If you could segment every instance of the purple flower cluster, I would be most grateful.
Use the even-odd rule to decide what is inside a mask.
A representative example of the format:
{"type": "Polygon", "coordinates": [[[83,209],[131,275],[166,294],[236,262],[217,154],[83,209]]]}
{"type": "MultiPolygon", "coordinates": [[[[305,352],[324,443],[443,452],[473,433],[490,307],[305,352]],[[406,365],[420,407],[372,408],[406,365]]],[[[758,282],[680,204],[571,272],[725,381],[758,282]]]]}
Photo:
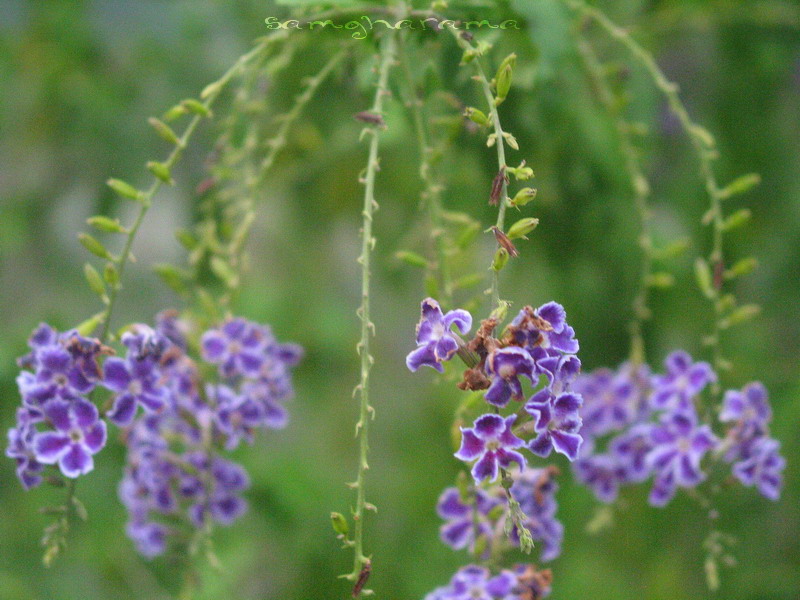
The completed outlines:
{"type": "Polygon", "coordinates": [[[761,383],[750,383],[741,391],[727,391],[719,420],[731,424],[722,441],[713,433],[710,424],[700,423],[696,408],[698,397],[706,387],[716,381],[716,374],[706,362],[693,362],[687,353],[678,350],[665,359],[665,374],[649,375],[644,365],[636,369],[624,363],[617,372],[603,369],[579,377],[574,386],[584,397],[582,412],[584,426],[581,433],[586,440],[579,459],[572,466],[577,479],[592,489],[599,500],[610,503],[616,499],[620,486],[654,478],[649,500],[653,506],[665,506],[679,487],[694,487],[707,478],[700,464],[709,453],[733,463],[733,473],[744,485],[756,486],[763,495],[776,500],[780,491],[782,470],[786,463],[779,453],[779,443],[768,436],[767,425],[771,417],[766,390],[761,383]]]}
{"type": "Polygon", "coordinates": [[[732,470],[735,477],[745,486],[755,486],[761,494],[774,501],[779,498],[782,485],[782,472],[785,467],[785,460],[780,454],[780,442],[769,437],[768,426],[772,416],[766,388],[760,382],[753,382],[746,385],[741,391],[734,390],[726,391],[719,420],[731,424],[723,444],[726,449],[724,457],[726,461],[733,463],[732,470]]]}
{"type": "Polygon", "coordinates": [[[463,336],[471,329],[473,317],[465,310],[453,310],[444,314],[436,301],[428,297],[422,302],[421,319],[417,327],[417,348],[407,356],[407,365],[413,372],[424,364],[443,372],[443,363],[457,354],[464,356],[469,366],[459,387],[472,390],[486,389],[484,399],[497,410],[506,407],[511,399],[518,401],[526,400],[523,383],[526,379],[532,388],[539,386],[541,378],[545,381],[527,400],[524,408],[528,418],[521,430],[534,435],[527,442],[511,431],[517,415],[503,418],[492,412],[478,417],[471,428],[462,428],[462,444],[455,457],[466,462],[475,461],[471,471],[476,482],[496,480],[501,469],[509,469],[512,462],[524,469],[527,460],[517,451],[524,446],[535,455],[546,457],[554,450],[573,460],[577,458],[582,439],[578,432],[581,427],[580,409],[582,402],[580,394],[570,390],[570,385],[580,372],[580,362],[575,354],[579,347],[574,331],[567,323],[564,308],[555,302],[545,304],[537,309],[527,306],[519,312],[505,330],[500,339],[493,337],[498,321],[493,318],[485,320],[474,338],[466,342],[450,329],[455,325],[463,336]]]}
{"type": "Polygon", "coordinates": [[[91,471],[94,466],[93,456],[103,448],[107,439],[106,424],[101,419],[97,409],[86,397],[103,379],[98,359],[109,351],[96,340],[83,337],[73,330],[59,333],[46,324],[41,324],[33,333],[29,341],[30,352],[18,361],[23,370],[17,379],[22,405],[17,411],[17,425],[8,431],[8,445],[5,454],[16,461],[18,478],[27,490],[41,483],[45,465],[57,465],[64,477],[75,478],[91,471]]]}
{"type": "Polygon", "coordinates": [[[122,340],[129,349],[125,361],[114,359],[114,382],[108,386],[116,392],[112,419],[123,398],[134,398],[133,406],[143,405],[144,411],[130,421],[126,434],[129,458],[118,493],[130,516],[127,532],[143,555],[151,557],[164,553],[176,516],[199,528],[210,520],[227,526],[245,512],[247,505],[240,495],[250,484],[243,467],[217,456],[219,449],[232,450],[243,440],[252,442],[255,429],[284,427],[287,419],[282,403],[293,394],[289,370],[301,359],[301,349],[295,345],[279,345],[266,327],[241,319],[234,319],[203,334],[201,341],[202,358],[218,367],[220,382],[202,385],[198,367],[185,351],[188,345],[180,333],[180,324],[170,319],[161,319],[155,330],[139,324],[122,340]],[[126,378],[141,385],[124,384],[126,378]]]}
{"type": "MultiPolygon", "coordinates": [[[[473,552],[477,544],[486,556],[491,554],[496,545],[505,543],[503,533],[508,517],[508,499],[502,487],[497,485],[488,489],[474,488],[466,494],[467,498],[455,487],[446,488],[440,497],[437,506],[438,515],[445,521],[440,530],[440,536],[443,542],[455,550],[467,548],[473,552]]],[[[556,519],[557,505],[555,495],[558,488],[555,478],[555,468],[538,469],[525,468],[509,490],[528,519],[524,524],[531,534],[534,541],[541,544],[540,559],[545,562],[555,559],[560,553],[563,536],[563,525],[556,519]]],[[[519,538],[516,526],[510,525],[511,531],[508,541],[515,546],[519,546],[519,538]]]]}
{"type": "Polygon", "coordinates": [[[437,589],[426,596],[424,600],[539,600],[549,596],[552,576],[549,570],[537,571],[532,565],[518,565],[513,569],[505,569],[493,577],[487,568],[475,565],[468,565],[460,569],[451,579],[448,585],[437,589]]]}
{"type": "Polygon", "coordinates": [[[303,354],[298,346],[278,343],[267,327],[236,318],[203,334],[200,341],[202,358],[218,369],[213,382],[203,382],[200,369],[187,353],[189,327],[172,313],[161,313],[155,329],[141,324],[130,325],[120,339],[125,355],[105,357],[114,351],[73,331],[58,333],[45,324],[35,330],[29,342],[31,352],[18,361],[23,370],[17,379],[22,399],[15,427],[9,430],[6,455],[16,460],[18,476],[26,490],[41,483],[46,465],[57,465],[63,475],[72,479],[93,470],[95,454],[104,447],[107,437],[106,424],[88,394],[101,387],[109,392],[107,419],[124,430],[123,437],[128,448],[127,465],[118,492],[131,517],[126,530],[144,556],[162,554],[178,517],[200,528],[210,519],[222,524],[232,523],[247,507],[240,495],[249,485],[247,474],[239,465],[219,457],[219,451],[235,449],[242,440],[252,442],[255,429],[285,427],[288,415],[282,403],[293,395],[291,371],[303,354]]]}

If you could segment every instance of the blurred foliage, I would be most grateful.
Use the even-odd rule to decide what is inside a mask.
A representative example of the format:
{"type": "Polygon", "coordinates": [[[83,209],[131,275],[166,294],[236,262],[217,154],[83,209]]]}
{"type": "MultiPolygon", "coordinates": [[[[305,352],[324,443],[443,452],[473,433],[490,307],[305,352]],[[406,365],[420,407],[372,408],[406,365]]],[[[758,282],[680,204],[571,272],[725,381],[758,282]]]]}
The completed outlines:
{"type": "MultiPolygon", "coordinates": [[[[0,312],[3,324],[0,351],[1,427],[10,427],[17,399],[15,358],[24,352],[26,336],[41,319],[66,328],[96,311],[96,302],[82,282],[83,252],[74,236],[86,217],[99,211],[116,217],[129,209],[103,185],[108,176],[143,182],[145,161],[167,154],[145,121],[212,81],[263,32],[264,17],[286,15],[286,7],[263,2],[112,0],[53,2],[3,0],[0,24],[0,312]]],[[[366,155],[353,114],[368,107],[374,39],[354,43],[354,55],[309,104],[259,195],[258,217],[251,244],[252,264],[235,311],[272,325],[280,337],[304,344],[309,354],[298,372],[291,426],[236,452],[253,476],[248,516],[216,535],[223,571],[205,573],[203,598],[331,598],[347,593],[335,577],[346,570],[351,556],[339,550],[328,520],[330,510],[346,511],[357,456],[351,430],[357,408],[349,393],[357,377],[357,340],[359,189],[357,179],[366,155]]],[[[718,526],[737,537],[738,567],[723,570],[719,597],[741,599],[797,598],[800,587],[800,480],[798,464],[800,301],[800,10],[793,1],[624,0],[613,4],[612,16],[646,46],[681,89],[692,116],[717,136],[721,151],[717,174],[723,183],[744,172],[759,172],[764,183],[738,202],[752,207],[753,223],[730,238],[729,257],[757,256],[761,267],[737,283],[739,298],[763,305],[759,319],[726,334],[723,344],[736,367],[724,380],[732,388],[758,377],[771,391],[775,414],[774,432],[789,460],[783,500],[772,504],[748,489],[723,495],[718,526]]],[[[505,125],[516,137],[536,175],[538,227],[503,277],[503,295],[518,305],[556,299],[564,304],[581,342],[584,369],[617,364],[628,353],[627,324],[637,283],[636,222],[611,124],[594,99],[569,32],[572,18],[555,0],[517,0],[502,10],[524,15],[526,29],[496,37],[496,57],[517,51],[520,76],[502,109],[505,125]]],[[[412,378],[403,365],[424,287],[419,272],[394,258],[401,248],[422,252],[426,216],[419,208],[420,185],[411,124],[401,103],[390,102],[377,193],[374,321],[377,325],[373,394],[376,411],[368,487],[381,512],[368,524],[368,549],[375,553],[372,585],[380,598],[420,598],[468,559],[439,544],[434,502],[458,471],[447,432],[459,394],[450,384],[435,385],[429,373],[412,378]]],[[[56,492],[20,490],[9,459],[0,463],[0,599],[168,599],[178,585],[171,563],[139,559],[123,532],[124,512],[114,494],[124,455],[120,444],[110,443],[80,493],[91,519],[73,531],[66,555],[49,571],[40,566],[39,533],[47,518],[37,512],[56,492]]],[[[702,565],[708,518],[683,495],[662,511],[646,506],[644,489],[630,490],[613,516],[614,527],[590,536],[585,530],[597,507],[589,492],[573,483],[563,463],[560,515],[567,527],[564,554],[554,563],[555,599],[707,598],[702,565]]],[[[693,246],[671,267],[678,285],[653,295],[654,319],[645,326],[649,357],[656,363],[677,346],[703,357],[700,340],[711,318],[692,280],[691,260],[711,243],[699,221],[707,203],[688,144],[645,75],[634,66],[620,71],[632,96],[630,114],[650,127],[642,142],[654,192],[655,232],[659,241],[689,236],[693,246]]],[[[157,311],[180,302],[156,280],[150,264],[185,260],[171,232],[197,219],[201,198],[193,191],[218,131],[205,125],[177,171],[178,186],[160,193],[133,250],[139,261],[128,272],[117,323],[150,320],[157,311]]],[[[438,169],[446,180],[445,208],[466,212],[488,226],[495,218],[486,203],[495,158],[477,134],[441,126],[434,133],[449,144],[438,169]]],[[[304,38],[291,64],[268,83],[271,117],[288,110],[304,76],[316,73],[341,38],[338,34],[298,32],[304,38]]],[[[450,39],[430,35],[414,42],[415,68],[426,68],[465,104],[480,102],[475,89],[457,67],[459,55],[450,39]]],[[[616,46],[600,43],[601,54],[611,62],[627,59],[616,46]]],[[[476,264],[488,264],[492,239],[484,237],[476,264]]]]}

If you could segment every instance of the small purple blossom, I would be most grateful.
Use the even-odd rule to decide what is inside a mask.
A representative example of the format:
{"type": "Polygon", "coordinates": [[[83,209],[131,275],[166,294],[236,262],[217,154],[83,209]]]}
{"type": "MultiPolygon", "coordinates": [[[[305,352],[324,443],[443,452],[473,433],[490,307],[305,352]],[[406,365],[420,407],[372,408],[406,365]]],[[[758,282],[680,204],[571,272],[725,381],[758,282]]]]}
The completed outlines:
{"type": "Polygon", "coordinates": [[[140,404],[146,411],[157,413],[164,409],[169,398],[168,389],[162,385],[160,369],[154,359],[149,357],[137,358],[135,349],[127,359],[112,357],[107,359],[104,365],[104,375],[103,385],[115,393],[113,406],[108,415],[109,420],[121,427],[129,426],[133,419],[140,404]]]}
{"type": "Polygon", "coordinates": [[[566,323],[566,312],[562,305],[555,302],[549,302],[534,310],[529,306],[524,307],[511,323],[510,328],[518,344],[528,348],[536,362],[547,356],[556,356],[560,354],[576,354],[579,349],[578,341],[574,338],[575,333],[573,328],[566,323]]]}
{"type": "Polygon", "coordinates": [[[533,373],[535,366],[533,360],[525,349],[512,346],[496,350],[490,354],[486,362],[486,371],[491,379],[491,384],[485,395],[485,399],[491,404],[500,407],[507,405],[510,398],[520,401],[524,399],[521,383],[518,377],[523,376],[527,378],[535,385],[539,379],[533,373]]]}
{"type": "Polygon", "coordinates": [[[583,424],[581,435],[595,437],[602,436],[613,431],[618,431],[647,416],[646,398],[648,389],[647,384],[649,374],[646,365],[636,368],[629,363],[625,363],[616,371],[605,369],[599,369],[589,374],[580,376],[573,385],[573,389],[582,395],[584,401],[581,410],[583,424]]]}
{"type": "Polygon", "coordinates": [[[475,493],[474,504],[463,501],[458,489],[453,486],[444,490],[437,503],[437,514],[446,521],[440,528],[440,536],[443,542],[455,550],[459,550],[467,547],[472,553],[476,540],[476,532],[478,537],[485,536],[488,540],[492,535],[492,528],[488,518],[489,513],[497,506],[502,504],[502,501],[489,495],[486,491],[476,488],[475,493]]]}
{"type": "Polygon", "coordinates": [[[253,443],[253,431],[264,423],[266,416],[263,404],[245,395],[236,394],[230,387],[222,385],[213,386],[208,384],[206,391],[206,396],[216,404],[216,425],[226,439],[224,445],[227,450],[234,450],[243,438],[249,443],[253,443]]]}
{"type": "Polygon", "coordinates": [[[93,456],[103,448],[106,442],[106,425],[99,417],[97,407],[82,398],[70,402],[57,399],[48,402],[43,410],[45,421],[56,429],[33,435],[32,444],[36,460],[43,464],[58,464],[61,471],[67,478],[75,478],[92,470],[94,466],[93,456]]]}
{"type": "Polygon", "coordinates": [[[700,463],[705,454],[716,446],[718,441],[707,425],[698,426],[696,416],[693,410],[662,414],[661,423],[650,430],[653,447],[646,456],[646,464],[656,475],[649,499],[650,503],[655,506],[664,506],[670,501],[678,487],[692,487],[705,480],[705,475],[700,468],[700,463]]]}
{"type": "Polygon", "coordinates": [[[622,476],[624,483],[632,483],[641,482],[647,479],[651,473],[650,467],[646,458],[653,446],[651,431],[653,425],[649,423],[638,423],[609,441],[610,452],[621,469],[622,476]]]}
{"type": "Polygon", "coordinates": [[[43,420],[43,415],[39,410],[21,406],[17,411],[17,426],[8,430],[8,445],[5,452],[6,456],[15,460],[17,464],[16,473],[23,487],[28,490],[39,485],[42,480],[41,473],[45,466],[37,460],[33,446],[33,439],[36,432],[35,423],[43,420]]]}
{"type": "Polygon", "coordinates": [[[219,365],[220,373],[224,376],[229,378],[242,376],[257,378],[265,361],[268,348],[273,341],[272,335],[266,327],[251,322],[241,318],[235,318],[226,322],[218,329],[213,329],[204,333],[201,340],[203,358],[208,362],[219,365]]]}
{"type": "Polygon", "coordinates": [[[462,436],[461,448],[455,454],[456,458],[466,462],[477,460],[472,469],[472,474],[477,484],[486,479],[493,481],[498,477],[498,466],[506,469],[510,468],[511,463],[516,462],[522,469],[526,464],[525,458],[515,450],[525,445],[524,441],[514,435],[511,428],[516,419],[516,415],[511,415],[505,419],[498,414],[485,414],[476,419],[472,428],[461,428],[462,436]]]}
{"type": "Polygon", "coordinates": [[[733,474],[741,483],[747,486],[756,486],[760,493],[769,499],[774,501],[779,499],[782,485],[782,472],[787,462],[780,454],[780,442],[772,438],[760,437],[749,450],[749,455],[733,465],[733,474]]]}
{"type": "Polygon", "coordinates": [[[620,486],[625,480],[625,473],[615,456],[606,453],[602,454],[596,454],[576,460],[573,464],[574,472],[577,480],[590,488],[600,502],[610,503],[616,500],[620,486]]]}
{"type": "Polygon", "coordinates": [[[421,318],[416,328],[416,341],[418,348],[407,355],[406,362],[407,367],[413,372],[417,371],[421,366],[427,365],[443,373],[444,369],[441,363],[450,360],[458,350],[459,342],[456,335],[451,330],[454,325],[462,335],[468,333],[472,326],[472,316],[467,311],[460,309],[453,310],[443,314],[439,303],[431,298],[427,298],[421,302],[421,318]]]}
{"type": "Polygon", "coordinates": [[[723,407],[719,417],[721,421],[738,423],[746,427],[751,427],[760,431],[771,421],[772,414],[768,399],[767,390],[761,382],[750,382],[741,391],[730,390],[725,393],[723,401],[723,407]]]}
{"type": "MultiPolygon", "coordinates": [[[[513,496],[517,501],[527,518],[525,525],[531,534],[534,541],[541,544],[540,559],[544,562],[551,561],[560,555],[565,527],[556,519],[557,503],[555,496],[558,488],[555,478],[555,470],[547,468],[539,469],[525,468],[516,479],[510,490],[513,496]]],[[[520,544],[517,529],[513,526],[510,538],[516,544],[520,544]]]]}
{"type": "Polygon", "coordinates": [[[716,375],[709,364],[705,362],[694,363],[690,355],[683,351],[676,351],[669,355],[664,362],[667,371],[666,375],[654,375],[651,380],[653,389],[650,401],[652,408],[659,410],[688,410],[692,408],[694,399],[707,385],[716,381],[716,375]]]}
{"type": "Polygon", "coordinates": [[[533,395],[525,406],[525,410],[532,416],[534,430],[537,435],[529,444],[528,448],[538,456],[547,457],[553,450],[564,455],[572,461],[576,459],[583,440],[579,433],[581,426],[581,419],[579,412],[582,402],[581,395],[571,392],[566,392],[555,396],[549,388],[544,388],[533,395]]]}
{"type": "Polygon", "coordinates": [[[460,569],[452,578],[448,586],[437,590],[427,596],[425,600],[497,600],[506,599],[511,593],[517,578],[509,571],[504,571],[493,578],[487,568],[474,565],[468,565],[460,569]]]}

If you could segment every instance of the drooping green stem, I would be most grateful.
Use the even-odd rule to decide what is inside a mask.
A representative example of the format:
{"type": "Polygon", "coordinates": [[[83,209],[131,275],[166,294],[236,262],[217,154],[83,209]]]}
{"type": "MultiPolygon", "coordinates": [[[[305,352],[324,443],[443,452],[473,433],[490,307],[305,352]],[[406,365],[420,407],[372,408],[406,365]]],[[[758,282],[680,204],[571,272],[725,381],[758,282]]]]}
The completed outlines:
{"type": "MultiPolygon", "coordinates": [[[[251,61],[267,49],[270,44],[286,36],[285,32],[264,38],[249,52],[241,56],[223,76],[204,89],[202,105],[206,110],[210,110],[214,102],[231,79],[239,73],[251,61]]],[[[128,229],[127,234],[121,253],[113,260],[118,273],[118,278],[120,282],[130,258],[132,246],[139,229],[152,203],[153,199],[165,182],[163,178],[155,176],[152,184],[139,198],[140,207],[134,222],[128,229]]],[[[177,162],[195,130],[205,115],[198,113],[193,116],[163,165],[167,173],[177,162]]],[[[113,313],[121,286],[119,283],[110,288],[107,306],[103,316],[103,325],[100,338],[103,343],[107,340],[110,332],[113,313]]]]}
{"type": "MultiPolygon", "coordinates": [[[[357,478],[353,486],[356,490],[356,505],[353,511],[354,529],[353,547],[354,551],[353,571],[346,577],[355,583],[354,598],[364,593],[363,585],[371,567],[370,559],[364,554],[363,536],[365,511],[373,506],[366,501],[365,490],[365,476],[369,467],[367,463],[369,422],[374,411],[369,402],[369,375],[373,359],[370,353],[370,339],[374,332],[374,325],[370,319],[370,260],[375,241],[372,234],[373,214],[377,207],[374,192],[379,156],[380,124],[373,124],[363,130],[371,136],[366,171],[362,181],[364,188],[364,199],[362,213],[362,248],[358,261],[362,268],[361,304],[358,313],[361,323],[361,337],[357,349],[361,359],[360,380],[356,390],[360,397],[360,408],[356,431],[359,442],[359,457],[357,478]]],[[[370,112],[375,115],[382,115],[385,97],[389,94],[388,85],[389,71],[395,59],[396,49],[395,32],[389,32],[381,43],[379,74],[374,100],[370,112]]]]}
{"type": "Polygon", "coordinates": [[[643,322],[650,318],[649,299],[649,280],[651,276],[653,260],[653,242],[651,228],[651,213],[648,203],[650,192],[650,186],[642,168],[638,152],[633,142],[630,125],[623,117],[620,105],[616,100],[606,76],[606,72],[591,45],[586,39],[579,37],[577,41],[578,50],[599,99],[614,124],[620,150],[623,156],[626,175],[633,194],[634,202],[639,221],[639,243],[641,254],[640,260],[638,290],[632,304],[632,317],[629,327],[631,339],[630,358],[634,366],[646,362],[646,350],[643,335],[643,322]]]}
{"type": "MultiPolygon", "coordinates": [[[[669,80],[657,64],[652,54],[646,50],[624,29],[618,26],[602,12],[580,0],[564,0],[569,7],[596,23],[610,36],[624,45],[650,76],[658,90],[664,95],[670,108],[677,118],[689,138],[699,163],[710,205],[707,217],[712,227],[712,246],[708,259],[712,272],[712,283],[705,292],[713,306],[714,320],[712,332],[706,339],[711,351],[714,366],[719,369],[726,364],[721,354],[720,334],[723,328],[725,303],[721,303],[723,276],[725,268],[723,249],[724,220],[722,209],[723,191],[718,185],[712,164],[718,153],[713,136],[705,129],[692,120],[679,94],[678,86],[669,80]]],[[[717,399],[721,391],[719,384],[715,383],[712,390],[713,396],[717,399]]]]}
{"type": "Polygon", "coordinates": [[[442,297],[449,305],[452,301],[453,285],[450,272],[442,214],[443,209],[441,199],[442,185],[437,181],[431,159],[432,150],[427,133],[428,124],[424,111],[424,100],[416,91],[416,87],[410,65],[406,44],[402,44],[400,53],[402,66],[408,91],[408,97],[407,101],[413,122],[418,144],[420,160],[419,173],[424,186],[423,195],[431,224],[431,235],[434,240],[437,257],[437,272],[439,276],[442,297]]]}
{"type": "Polygon", "coordinates": [[[266,141],[269,149],[258,168],[253,181],[247,183],[254,187],[260,184],[271,167],[280,151],[284,148],[288,140],[288,132],[309,102],[316,94],[320,86],[328,77],[345,56],[347,51],[343,49],[333,54],[317,74],[306,79],[303,90],[297,95],[291,108],[288,112],[281,116],[280,125],[272,138],[266,141]]]}
{"type": "MultiPolygon", "coordinates": [[[[505,154],[505,135],[503,131],[494,97],[489,80],[486,76],[481,63],[480,57],[476,56],[471,62],[476,72],[476,78],[480,85],[487,103],[488,115],[492,124],[496,147],[499,171],[504,172],[507,166],[505,154]]],[[[502,232],[504,228],[508,194],[507,185],[507,177],[503,174],[500,192],[498,214],[495,226],[502,232]]],[[[499,291],[499,271],[491,268],[491,297],[493,310],[498,310],[501,306],[499,291]]],[[[473,49],[471,43],[463,38],[458,32],[453,31],[460,46],[464,49],[473,49]]]]}

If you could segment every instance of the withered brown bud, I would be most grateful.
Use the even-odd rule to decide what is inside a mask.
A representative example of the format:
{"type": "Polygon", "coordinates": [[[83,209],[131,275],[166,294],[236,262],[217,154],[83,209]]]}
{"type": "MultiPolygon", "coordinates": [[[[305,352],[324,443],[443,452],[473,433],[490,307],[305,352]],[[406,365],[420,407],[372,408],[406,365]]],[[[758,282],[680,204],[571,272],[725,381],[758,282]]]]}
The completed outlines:
{"type": "Polygon", "coordinates": [[[357,598],[366,584],[371,572],[371,561],[367,559],[364,563],[362,567],[357,580],[353,588],[352,595],[353,598],[357,598]]]}
{"type": "Polygon", "coordinates": [[[509,182],[505,172],[505,168],[501,168],[493,179],[489,203],[492,207],[498,205],[502,192],[503,184],[509,182]]]}
{"type": "Polygon", "coordinates": [[[490,385],[490,381],[483,372],[483,370],[479,367],[464,370],[463,380],[457,384],[458,389],[473,391],[487,389],[490,385]]]}
{"type": "Polygon", "coordinates": [[[552,325],[546,320],[536,316],[534,309],[530,305],[526,305],[522,310],[523,315],[517,325],[509,325],[503,338],[504,345],[519,345],[519,338],[525,339],[526,343],[531,343],[534,345],[541,343],[542,338],[541,333],[537,342],[530,342],[526,336],[533,329],[540,331],[552,331],[552,325]],[[517,334],[523,334],[519,337],[517,334]]]}
{"type": "Polygon", "coordinates": [[[552,571],[549,569],[539,571],[532,565],[527,565],[523,573],[517,576],[517,584],[512,591],[522,600],[540,600],[544,598],[549,594],[552,583],[552,571]]]}
{"type": "Polygon", "coordinates": [[[489,318],[481,321],[481,324],[475,336],[467,345],[468,349],[479,354],[483,358],[499,347],[499,342],[493,336],[494,331],[499,322],[496,318],[489,318]]]}
{"type": "Polygon", "coordinates": [[[378,114],[367,111],[362,111],[354,115],[354,118],[358,121],[372,125],[382,127],[386,127],[385,122],[382,116],[378,114]]]}
{"type": "Polygon", "coordinates": [[[505,249],[511,257],[517,257],[519,254],[516,248],[513,243],[505,233],[501,231],[498,227],[492,226],[491,228],[499,245],[505,249]]]}

